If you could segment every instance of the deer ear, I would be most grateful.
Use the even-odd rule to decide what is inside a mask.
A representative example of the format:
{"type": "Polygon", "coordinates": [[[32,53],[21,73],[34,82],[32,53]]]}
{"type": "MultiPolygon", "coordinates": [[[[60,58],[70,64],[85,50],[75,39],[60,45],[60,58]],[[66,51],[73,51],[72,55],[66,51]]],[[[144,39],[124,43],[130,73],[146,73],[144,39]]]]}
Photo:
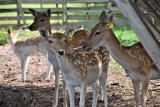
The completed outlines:
{"type": "Polygon", "coordinates": [[[47,14],[50,18],[51,16],[51,9],[48,9],[47,12],[47,14]]]}
{"type": "Polygon", "coordinates": [[[108,16],[108,20],[111,21],[114,19],[114,15],[112,14],[108,16]]]}
{"type": "Polygon", "coordinates": [[[31,14],[35,17],[40,13],[36,11],[37,10],[31,9],[29,7],[28,11],[29,10],[31,14]]]}
{"type": "Polygon", "coordinates": [[[8,28],[7,31],[8,34],[11,34],[11,28],[8,28]]]}
{"type": "Polygon", "coordinates": [[[48,31],[44,30],[40,30],[39,33],[40,31],[41,36],[45,37],[49,37],[50,36],[48,31]]]}
{"type": "Polygon", "coordinates": [[[107,16],[105,11],[103,10],[99,18],[99,21],[105,23],[107,22],[107,16]]]}

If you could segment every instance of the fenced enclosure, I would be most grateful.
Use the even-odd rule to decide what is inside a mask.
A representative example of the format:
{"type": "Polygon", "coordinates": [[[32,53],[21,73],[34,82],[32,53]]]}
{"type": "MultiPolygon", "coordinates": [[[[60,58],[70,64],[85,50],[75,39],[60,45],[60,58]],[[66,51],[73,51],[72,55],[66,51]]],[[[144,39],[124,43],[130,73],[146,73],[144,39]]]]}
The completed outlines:
{"type": "Polygon", "coordinates": [[[51,22],[53,27],[58,28],[60,23],[65,26],[74,27],[80,26],[82,25],[86,28],[90,28],[94,26],[97,22],[100,14],[102,11],[103,10],[110,11],[107,9],[110,9],[115,15],[115,21],[116,25],[120,25],[125,24],[127,23],[125,19],[119,10],[113,2],[109,2],[109,0],[0,0],[0,26],[16,26],[18,27],[25,24],[29,24],[32,22],[33,18],[30,13],[29,14],[28,8],[33,8],[39,11],[46,11],[49,7],[51,10],[51,14],[52,12],[51,18],[51,22]]]}

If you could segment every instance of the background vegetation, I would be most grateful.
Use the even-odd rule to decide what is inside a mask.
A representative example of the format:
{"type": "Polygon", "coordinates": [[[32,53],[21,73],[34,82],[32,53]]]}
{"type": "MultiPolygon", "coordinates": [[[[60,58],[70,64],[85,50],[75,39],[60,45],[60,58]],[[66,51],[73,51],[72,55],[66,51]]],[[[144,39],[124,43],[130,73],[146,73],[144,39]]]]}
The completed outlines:
{"type": "MultiPolygon", "coordinates": [[[[117,37],[121,43],[122,44],[126,46],[129,46],[133,44],[138,41],[139,41],[139,40],[135,34],[130,26],[121,26],[119,27],[115,27],[113,30],[115,33],[117,37]]],[[[7,28],[0,28],[0,45],[3,45],[8,43],[8,39],[6,33],[7,28]]],[[[19,36],[20,38],[24,38],[29,37],[36,34],[40,34],[37,32],[23,31],[25,32],[22,32],[19,36]]],[[[33,8],[39,7],[41,6],[37,4],[29,5],[25,4],[21,6],[24,8],[30,8],[35,7],[33,8]]],[[[9,13],[0,13],[0,16],[15,16],[18,14],[16,13],[13,12],[9,13]]],[[[10,8],[14,8],[17,6],[15,5],[0,5],[0,8],[4,8],[5,9],[10,8]]],[[[0,24],[11,23],[16,23],[15,21],[3,22],[5,21],[0,21],[0,24]]],[[[55,5],[51,5],[47,4],[49,5],[43,5],[44,8],[49,8],[54,6],[55,5]]],[[[77,6],[82,7],[86,6],[83,4],[78,4],[77,6]]],[[[27,23],[28,24],[32,23],[33,20],[28,20],[27,23]]],[[[12,28],[14,33],[17,30],[13,28],[12,28]]],[[[103,4],[97,4],[97,6],[101,5],[105,5],[103,4]]],[[[71,8],[71,6],[74,4],[69,4],[71,8]]],[[[113,13],[116,13],[116,11],[113,11],[113,13]]],[[[77,14],[75,13],[69,13],[72,14],[77,14]]],[[[63,31],[58,31],[61,32],[65,32],[63,31]]],[[[95,13],[93,14],[97,14],[99,13],[95,13]]],[[[32,14],[27,14],[30,15],[32,14]]],[[[7,26],[10,27],[12,26],[7,26]]],[[[52,23],[54,23],[53,21],[52,23]]]]}

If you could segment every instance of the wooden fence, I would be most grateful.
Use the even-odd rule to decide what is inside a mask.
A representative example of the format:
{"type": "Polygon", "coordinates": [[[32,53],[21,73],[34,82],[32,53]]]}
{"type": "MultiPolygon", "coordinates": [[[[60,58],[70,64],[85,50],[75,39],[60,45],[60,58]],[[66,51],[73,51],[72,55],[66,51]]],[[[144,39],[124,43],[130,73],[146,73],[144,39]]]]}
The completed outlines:
{"type": "Polygon", "coordinates": [[[33,8],[39,11],[45,11],[49,8],[51,8],[51,14],[52,12],[51,18],[51,22],[53,25],[53,26],[57,28],[59,25],[59,23],[63,24],[63,25],[71,27],[75,27],[83,25],[84,27],[89,28],[93,27],[97,22],[99,18],[100,13],[104,10],[108,11],[108,9],[112,10],[112,11],[115,15],[116,19],[115,21],[116,25],[120,25],[125,24],[127,23],[123,16],[119,10],[113,2],[109,2],[109,0],[0,0],[0,23],[1,21],[0,26],[16,26],[18,27],[25,24],[29,24],[32,22],[33,18],[30,13],[29,14],[28,8],[33,8]],[[14,7],[9,7],[5,8],[1,5],[12,5],[11,4],[16,6],[14,7]],[[7,13],[15,13],[15,16],[6,16],[7,13]]]}

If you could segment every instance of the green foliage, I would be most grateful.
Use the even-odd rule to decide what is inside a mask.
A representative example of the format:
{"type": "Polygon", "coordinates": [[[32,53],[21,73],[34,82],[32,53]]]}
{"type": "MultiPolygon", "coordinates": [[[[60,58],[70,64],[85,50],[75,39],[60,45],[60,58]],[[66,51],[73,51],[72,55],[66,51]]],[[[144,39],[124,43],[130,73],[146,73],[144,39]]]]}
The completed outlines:
{"type": "Polygon", "coordinates": [[[6,29],[2,28],[1,30],[0,28],[0,45],[4,45],[8,43],[8,38],[6,33],[6,29]]]}
{"type": "Polygon", "coordinates": [[[119,26],[121,27],[117,27],[113,29],[114,32],[117,37],[122,45],[126,46],[130,46],[134,44],[139,41],[139,39],[130,26],[119,26]]]}
{"type": "MultiPolygon", "coordinates": [[[[136,35],[133,31],[131,27],[127,26],[120,26],[122,27],[117,27],[113,29],[114,32],[117,37],[122,45],[126,46],[130,46],[135,43],[139,41],[138,37],[136,35]]],[[[0,28],[0,45],[3,45],[8,43],[8,39],[6,33],[6,29],[2,28],[1,30],[0,28]]],[[[29,31],[22,31],[19,35],[18,37],[20,38],[24,38],[34,36],[39,34],[38,31],[31,31],[33,32],[29,31]]],[[[15,32],[15,30],[12,31],[15,32]]]]}
{"type": "Polygon", "coordinates": [[[29,31],[22,31],[18,36],[18,38],[26,38],[39,35],[39,32],[37,31],[31,31],[27,30],[29,31]]]}

